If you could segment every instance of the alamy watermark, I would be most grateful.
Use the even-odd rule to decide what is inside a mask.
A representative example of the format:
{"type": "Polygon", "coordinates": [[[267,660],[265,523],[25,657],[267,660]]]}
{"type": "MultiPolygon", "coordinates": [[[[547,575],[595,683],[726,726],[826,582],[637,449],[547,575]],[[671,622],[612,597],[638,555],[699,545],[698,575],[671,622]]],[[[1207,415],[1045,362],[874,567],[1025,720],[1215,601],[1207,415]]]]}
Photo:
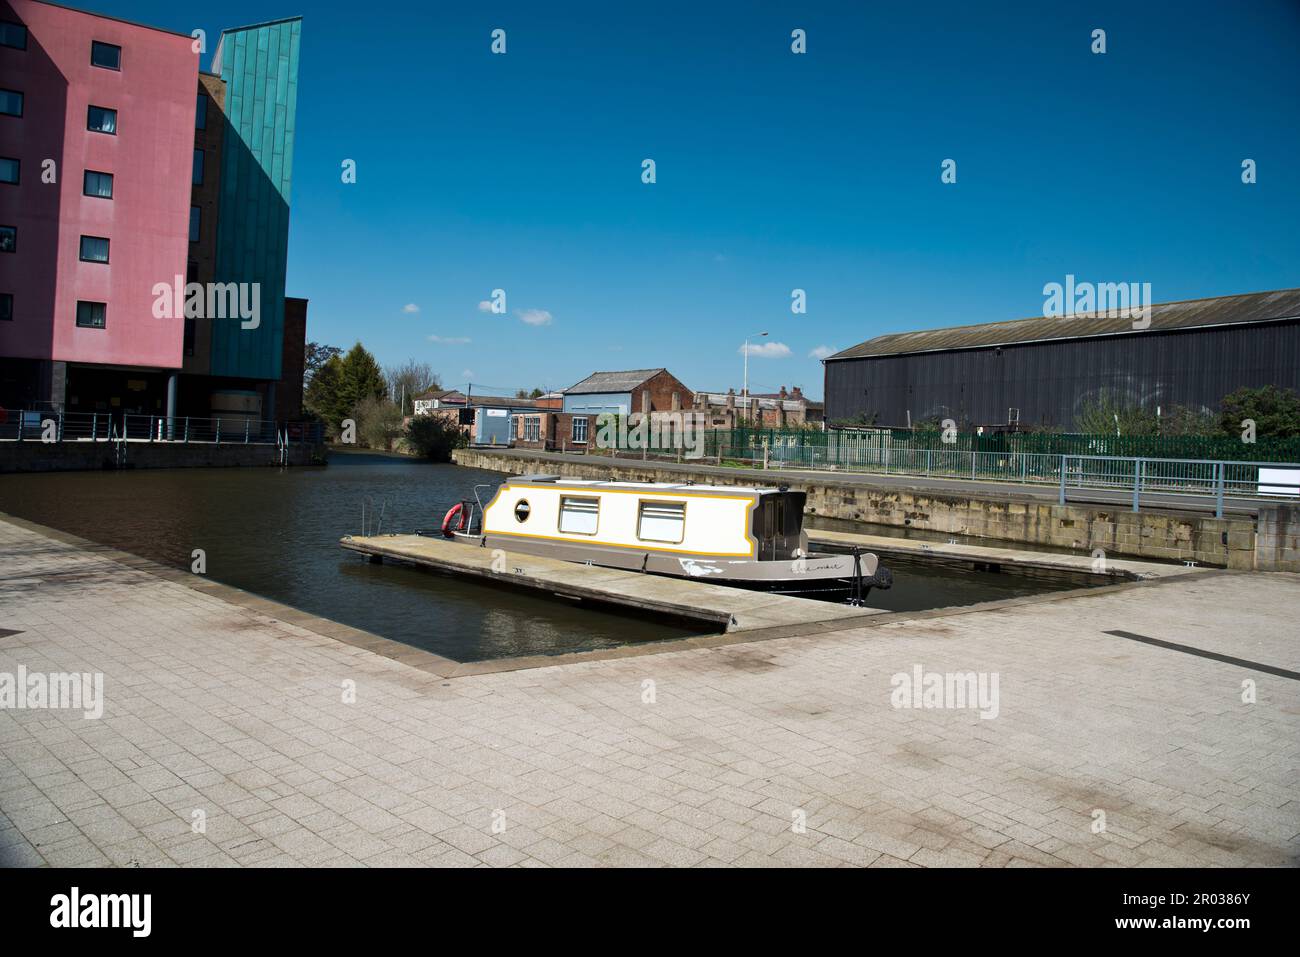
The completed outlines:
{"type": "Polygon", "coordinates": [[[993,719],[999,715],[999,672],[961,672],[953,673],[925,672],[921,664],[915,664],[911,672],[898,672],[891,677],[891,705],[897,709],[978,709],[980,718],[993,719]]]}
{"type": "Polygon", "coordinates": [[[103,685],[105,676],[101,673],[52,673],[28,672],[25,666],[19,665],[16,672],[0,672],[0,709],[26,710],[49,709],[82,710],[84,719],[94,720],[102,717],[104,709],[103,685]]]}
{"type": "Polygon", "coordinates": [[[150,289],[155,298],[152,307],[153,317],[161,319],[198,318],[219,319],[238,318],[242,329],[249,330],[260,327],[260,283],[210,283],[184,282],[184,277],[178,274],[172,283],[158,282],[150,289]]]}
{"type": "Polygon", "coordinates": [[[624,451],[680,451],[686,459],[698,459],[704,455],[706,426],[704,412],[669,412],[641,413],[635,422],[629,422],[630,417],[601,412],[596,418],[596,448],[624,451]]]}
{"type": "Polygon", "coordinates": [[[1089,315],[1132,319],[1134,329],[1147,329],[1151,320],[1151,286],[1149,282],[1113,283],[1076,282],[1074,274],[1066,274],[1065,283],[1049,282],[1043,286],[1044,303],[1043,314],[1044,318],[1066,318],[1089,315]]]}

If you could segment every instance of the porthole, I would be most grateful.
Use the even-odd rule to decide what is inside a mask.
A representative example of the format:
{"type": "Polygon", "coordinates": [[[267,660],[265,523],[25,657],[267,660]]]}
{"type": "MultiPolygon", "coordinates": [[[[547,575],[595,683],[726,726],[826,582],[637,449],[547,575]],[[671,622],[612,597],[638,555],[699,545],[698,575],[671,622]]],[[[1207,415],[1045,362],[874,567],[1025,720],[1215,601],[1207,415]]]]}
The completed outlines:
{"type": "Polygon", "coordinates": [[[526,522],[531,512],[531,508],[527,500],[521,500],[515,505],[514,513],[516,520],[521,523],[526,522]]]}

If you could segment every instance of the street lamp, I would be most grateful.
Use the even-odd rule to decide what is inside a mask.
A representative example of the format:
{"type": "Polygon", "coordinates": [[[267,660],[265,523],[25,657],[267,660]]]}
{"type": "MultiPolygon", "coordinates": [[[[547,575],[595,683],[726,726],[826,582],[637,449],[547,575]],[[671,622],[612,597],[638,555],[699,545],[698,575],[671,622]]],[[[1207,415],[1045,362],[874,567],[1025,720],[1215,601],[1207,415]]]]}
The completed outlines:
{"type": "Polygon", "coordinates": [[[764,331],[757,333],[751,334],[745,338],[743,350],[744,354],[744,373],[742,389],[743,404],[745,411],[745,415],[747,420],[751,418],[748,400],[748,361],[749,351],[748,346],[750,338],[768,336],[768,332],[764,331]]]}

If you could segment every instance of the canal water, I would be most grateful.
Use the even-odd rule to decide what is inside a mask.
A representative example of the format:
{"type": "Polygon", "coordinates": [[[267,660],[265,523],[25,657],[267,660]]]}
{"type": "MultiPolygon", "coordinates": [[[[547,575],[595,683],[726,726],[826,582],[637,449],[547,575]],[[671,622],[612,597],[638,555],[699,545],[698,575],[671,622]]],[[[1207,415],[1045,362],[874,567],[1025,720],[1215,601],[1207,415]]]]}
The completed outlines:
{"type": "MultiPolygon", "coordinates": [[[[362,532],[363,505],[371,532],[382,516],[382,530],[400,532],[437,528],[448,507],[471,495],[474,484],[497,485],[505,477],[498,473],[377,454],[333,454],[328,467],[281,469],[266,468],[190,469],[0,475],[0,510],[178,568],[190,568],[193,549],[204,549],[209,578],[460,662],[584,650],[682,637],[695,633],[673,625],[573,605],[396,565],[373,565],[338,547],[342,535],[362,532]]],[[[894,610],[914,610],[967,604],[1073,586],[993,574],[889,563],[895,572],[894,589],[870,594],[869,605],[894,610]]]]}

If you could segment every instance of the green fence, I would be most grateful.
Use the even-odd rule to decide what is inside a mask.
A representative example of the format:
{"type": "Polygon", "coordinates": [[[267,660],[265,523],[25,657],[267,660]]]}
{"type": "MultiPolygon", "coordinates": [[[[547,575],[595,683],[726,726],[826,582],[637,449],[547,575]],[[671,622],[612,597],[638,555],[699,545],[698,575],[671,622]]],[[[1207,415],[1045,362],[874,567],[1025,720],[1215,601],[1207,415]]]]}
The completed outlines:
{"type": "Polygon", "coordinates": [[[932,464],[958,453],[995,456],[1054,455],[1300,463],[1300,438],[1277,439],[1261,438],[1251,444],[1232,437],[1178,436],[1127,436],[1037,433],[1006,433],[992,434],[958,433],[945,443],[943,433],[900,430],[840,430],[818,431],[763,429],[715,430],[706,434],[705,456],[758,462],[766,455],[769,462],[847,468],[896,462],[901,466],[910,461],[913,470],[927,457],[932,464]]]}

